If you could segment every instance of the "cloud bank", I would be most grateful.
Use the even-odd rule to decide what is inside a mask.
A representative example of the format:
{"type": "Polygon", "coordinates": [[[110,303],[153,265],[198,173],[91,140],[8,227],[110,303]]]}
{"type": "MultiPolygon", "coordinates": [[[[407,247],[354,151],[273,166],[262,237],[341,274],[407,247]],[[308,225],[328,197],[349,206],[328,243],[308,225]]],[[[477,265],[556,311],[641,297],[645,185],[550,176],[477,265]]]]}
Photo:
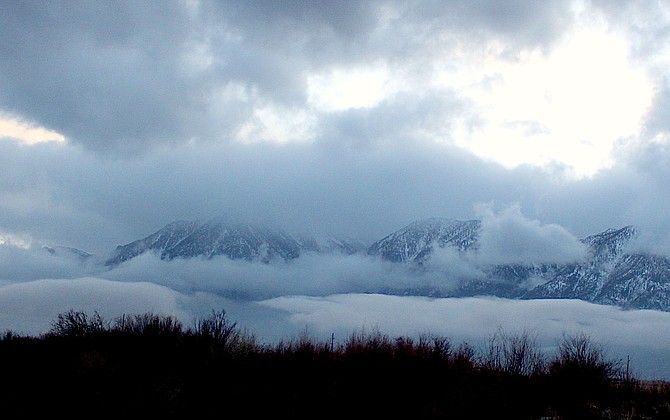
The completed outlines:
{"type": "Polygon", "coordinates": [[[406,335],[415,337],[424,334],[437,334],[449,337],[457,343],[467,342],[479,349],[500,329],[513,334],[528,332],[536,336],[549,355],[563,335],[584,333],[607,347],[608,357],[621,360],[630,355],[636,373],[652,379],[664,378],[670,373],[665,362],[670,354],[670,314],[656,311],[626,311],[613,307],[572,300],[539,300],[521,301],[496,298],[455,298],[437,299],[380,295],[345,294],[321,297],[285,296],[261,302],[265,306],[284,311],[293,326],[305,329],[315,337],[325,340],[334,332],[342,342],[354,332],[381,332],[394,337],[406,335]]]}
{"type": "Polygon", "coordinates": [[[661,379],[670,377],[666,362],[670,354],[670,314],[656,311],[624,311],[613,307],[568,300],[519,301],[494,298],[447,298],[437,299],[369,294],[340,294],[324,296],[289,295],[261,301],[244,301],[222,297],[209,292],[197,291],[184,292],[152,283],[114,281],[97,278],[39,280],[0,286],[0,325],[21,333],[38,334],[47,331],[58,314],[73,309],[89,312],[98,311],[107,321],[124,314],[134,314],[150,312],[175,315],[188,326],[198,317],[208,313],[213,309],[225,309],[231,319],[254,334],[260,342],[271,343],[294,338],[306,333],[315,339],[327,341],[334,332],[338,343],[343,343],[353,333],[378,331],[393,337],[432,334],[448,336],[456,345],[467,342],[479,351],[498,329],[511,333],[529,332],[537,335],[544,352],[550,355],[563,334],[585,333],[605,345],[611,358],[624,360],[630,355],[634,372],[644,378],[661,379]]]}
{"type": "Polygon", "coordinates": [[[121,283],[95,278],[77,278],[75,279],[48,279],[17,283],[0,286],[0,320],[3,330],[9,329],[20,333],[37,334],[45,332],[50,328],[50,324],[58,315],[72,309],[92,313],[97,310],[103,318],[110,320],[123,314],[137,314],[149,312],[170,314],[187,319],[186,313],[179,303],[180,293],[152,283],[121,283]]]}

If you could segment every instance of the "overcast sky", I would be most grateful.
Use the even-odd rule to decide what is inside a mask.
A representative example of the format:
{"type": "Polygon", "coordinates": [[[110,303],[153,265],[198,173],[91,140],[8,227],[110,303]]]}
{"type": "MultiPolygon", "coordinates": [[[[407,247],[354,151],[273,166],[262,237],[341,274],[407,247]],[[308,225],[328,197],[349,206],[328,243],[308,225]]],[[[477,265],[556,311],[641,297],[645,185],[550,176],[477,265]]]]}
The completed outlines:
{"type": "Polygon", "coordinates": [[[665,2],[555,1],[335,1],[204,1],[169,2],[4,2],[0,14],[0,234],[5,238],[71,246],[98,253],[147,235],[176,219],[203,219],[229,214],[293,230],[340,233],[374,240],[423,217],[474,218],[481,203],[492,203],[498,212],[515,205],[529,219],[558,224],[578,237],[630,224],[646,229],[662,247],[669,242],[658,232],[667,228],[669,97],[667,36],[670,10],[665,2]]]}
{"type": "MultiPolygon", "coordinates": [[[[37,288],[45,278],[79,278],[90,273],[65,262],[53,263],[31,254],[31,244],[66,245],[99,254],[148,235],[177,219],[205,219],[228,215],[297,232],[336,233],[372,242],[420,218],[441,217],[456,219],[484,218],[494,260],[510,245],[499,238],[518,238],[512,249],[532,260],[537,252],[550,252],[567,258],[579,254],[574,240],[613,227],[636,226],[647,249],[670,254],[670,23],[670,6],[664,1],[465,0],[433,1],[164,1],[156,2],[24,1],[0,3],[0,230],[2,285],[20,281],[37,288]],[[550,242],[561,249],[545,249],[550,242]]],[[[348,284],[358,291],[361,272],[378,282],[388,273],[364,260],[349,264],[344,276],[325,270],[329,285],[311,284],[299,273],[295,284],[259,284],[270,295],[304,292],[313,295],[344,292],[348,284]]],[[[157,286],[130,265],[126,270],[148,297],[151,287],[167,287],[170,293],[188,292],[183,279],[192,267],[179,267],[179,282],[157,286]]],[[[105,281],[129,281],[116,273],[105,281]]],[[[210,269],[197,268],[207,281],[210,269]]]]}

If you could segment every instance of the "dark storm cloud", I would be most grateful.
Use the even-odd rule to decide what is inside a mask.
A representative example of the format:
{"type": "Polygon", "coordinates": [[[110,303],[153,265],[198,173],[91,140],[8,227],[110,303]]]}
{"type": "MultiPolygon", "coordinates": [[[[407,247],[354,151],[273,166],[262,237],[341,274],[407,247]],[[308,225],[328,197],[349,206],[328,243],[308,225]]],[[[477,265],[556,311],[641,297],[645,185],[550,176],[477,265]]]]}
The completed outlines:
{"type": "Polygon", "coordinates": [[[332,112],[320,120],[320,128],[317,142],[332,152],[342,151],[347,152],[358,149],[408,147],[423,141],[433,142],[435,137],[448,140],[453,126],[459,123],[476,124],[470,120],[470,103],[453,90],[438,89],[421,95],[417,94],[399,93],[392,96],[373,107],[332,112]]]}
{"type": "Polygon", "coordinates": [[[300,1],[275,2],[268,0],[247,2],[234,0],[219,2],[205,2],[200,4],[203,21],[213,28],[223,29],[225,35],[239,38],[243,49],[251,49],[253,53],[266,53],[275,58],[282,57],[282,61],[296,61],[302,65],[318,67],[343,61],[357,61],[369,54],[374,53],[368,44],[372,37],[385,6],[385,2],[327,0],[318,2],[300,1]]]}
{"type": "Polygon", "coordinates": [[[76,141],[97,149],[121,147],[137,149],[146,143],[169,141],[186,135],[184,123],[198,123],[194,109],[205,80],[192,81],[182,68],[184,48],[192,40],[188,17],[178,3],[127,2],[122,3],[58,2],[20,2],[6,4],[0,14],[0,26],[2,33],[0,69],[0,106],[5,110],[60,132],[76,141]]]}
{"type": "Polygon", "coordinates": [[[3,112],[50,128],[89,148],[123,154],[144,150],[153,144],[181,142],[193,139],[228,139],[250,116],[254,107],[260,103],[305,104],[308,72],[335,67],[349,67],[381,60],[402,67],[410,56],[419,63],[445,51],[439,43],[457,37],[461,44],[480,39],[480,32],[489,37],[502,37],[521,48],[548,43],[559,35],[555,28],[565,26],[567,9],[565,2],[537,3],[524,1],[424,2],[408,6],[401,2],[237,2],[63,2],[26,2],[7,3],[0,13],[0,107],[3,112]]]}
{"type": "Polygon", "coordinates": [[[468,36],[482,40],[496,39],[504,43],[512,58],[521,48],[549,48],[572,23],[569,3],[562,1],[547,1],[541,3],[523,0],[516,0],[503,2],[486,0],[467,1],[453,0],[451,1],[424,1],[417,7],[413,4],[405,3],[404,13],[414,25],[430,28],[426,31],[431,37],[443,35],[452,37],[456,34],[465,34],[465,37],[456,35],[459,40],[467,42],[468,36]]]}
{"type": "Polygon", "coordinates": [[[529,167],[510,170],[480,160],[453,147],[398,141],[391,147],[383,147],[373,141],[366,148],[346,142],[326,142],[313,145],[186,145],[158,149],[150,156],[139,159],[109,160],[66,145],[48,143],[25,146],[6,140],[0,142],[0,161],[3,175],[0,179],[0,227],[3,232],[26,235],[51,245],[66,245],[97,253],[109,252],[113,247],[149,235],[171,221],[182,219],[206,219],[226,214],[252,222],[281,227],[299,233],[326,233],[357,237],[372,242],[418,219],[432,217],[475,218],[474,204],[494,201],[500,209],[518,202],[525,217],[560,225],[579,238],[608,229],[628,225],[665,226],[663,214],[658,210],[667,207],[667,170],[661,144],[655,151],[645,145],[628,165],[602,172],[593,178],[572,182],[556,180],[552,175],[529,167]]]}
{"type": "Polygon", "coordinates": [[[211,145],[199,147],[188,145],[156,150],[152,156],[140,159],[108,160],[67,145],[49,144],[22,146],[10,141],[0,141],[0,163],[7,176],[0,179],[0,228],[8,233],[22,234],[51,245],[66,245],[98,253],[111,251],[112,247],[149,235],[171,221],[182,219],[206,219],[227,214],[250,222],[285,228],[290,232],[345,235],[373,241],[417,219],[432,217],[472,218],[474,203],[495,200],[501,207],[518,200],[518,194],[543,189],[542,172],[533,170],[508,171],[496,165],[487,164],[462,151],[447,146],[398,143],[394,148],[365,147],[352,155],[341,149],[316,145],[211,145]],[[519,184],[534,173],[533,181],[519,184]]]}

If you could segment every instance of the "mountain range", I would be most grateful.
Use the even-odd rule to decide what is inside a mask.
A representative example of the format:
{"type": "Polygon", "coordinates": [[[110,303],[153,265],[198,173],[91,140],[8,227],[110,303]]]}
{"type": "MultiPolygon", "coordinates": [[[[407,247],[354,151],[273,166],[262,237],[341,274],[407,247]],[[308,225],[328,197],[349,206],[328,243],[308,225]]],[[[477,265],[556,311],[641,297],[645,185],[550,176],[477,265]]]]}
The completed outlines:
{"type": "MultiPolygon", "coordinates": [[[[479,252],[479,239],[483,224],[478,220],[455,220],[434,218],[414,222],[368,246],[359,240],[330,236],[317,239],[308,235],[293,235],[280,230],[221,219],[216,219],[204,222],[178,221],[171,223],[149,236],[118,247],[103,262],[107,269],[112,269],[144,253],[153,252],[165,261],[180,258],[213,258],[219,256],[256,263],[295,260],[307,253],[363,254],[394,264],[403,264],[411,267],[416,274],[430,270],[437,250],[448,250],[464,262],[472,265],[476,275],[459,275],[449,288],[428,286],[418,289],[384,289],[377,292],[408,295],[422,295],[445,297],[488,295],[520,299],[576,299],[628,308],[638,308],[670,311],[670,261],[667,257],[635,251],[630,245],[637,234],[632,226],[607,230],[580,240],[588,251],[584,259],[561,263],[476,264],[469,257],[479,252]]],[[[83,260],[94,256],[71,248],[44,248],[52,254],[71,254],[83,260]]]]}
{"type": "Polygon", "coordinates": [[[178,221],[171,223],[148,237],[117,247],[110,258],[106,260],[105,265],[113,267],[144,253],[150,251],[158,253],[161,259],[166,260],[182,258],[226,256],[230,258],[266,263],[279,259],[287,261],[295,259],[305,252],[325,253],[330,252],[340,252],[348,255],[366,250],[366,245],[358,240],[329,236],[320,240],[307,235],[291,235],[281,230],[220,219],[215,219],[206,222],[178,221]]]}
{"type": "MultiPolygon", "coordinates": [[[[588,250],[585,259],[566,263],[502,264],[482,265],[478,267],[482,275],[462,279],[454,290],[429,290],[430,295],[441,296],[460,296],[491,295],[509,298],[532,299],[553,299],[557,298],[576,299],[628,308],[651,309],[670,311],[670,261],[667,257],[636,251],[630,246],[637,233],[631,225],[617,229],[609,229],[581,240],[588,250]]],[[[369,254],[378,255],[387,260],[421,265],[429,261],[435,247],[452,247],[465,256],[469,250],[477,251],[481,224],[480,220],[456,221],[440,219],[430,219],[413,223],[375,243],[368,250],[369,254]]]]}

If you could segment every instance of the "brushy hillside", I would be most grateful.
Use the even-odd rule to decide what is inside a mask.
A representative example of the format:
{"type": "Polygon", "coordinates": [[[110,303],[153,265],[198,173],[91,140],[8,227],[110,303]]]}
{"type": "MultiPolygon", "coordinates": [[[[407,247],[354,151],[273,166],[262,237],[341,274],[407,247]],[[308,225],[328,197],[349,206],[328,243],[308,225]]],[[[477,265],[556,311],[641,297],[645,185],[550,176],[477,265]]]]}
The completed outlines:
{"type": "Polygon", "coordinates": [[[173,317],[154,314],[127,315],[108,322],[98,315],[69,310],[53,321],[51,331],[39,337],[23,336],[7,331],[0,338],[0,407],[5,418],[66,415],[72,417],[102,418],[122,416],[176,418],[254,418],[286,416],[293,418],[445,418],[539,419],[543,417],[567,419],[627,419],[670,418],[670,386],[666,383],[647,383],[634,379],[616,362],[606,358],[604,349],[584,335],[563,336],[555,355],[543,355],[532,334],[496,334],[485,349],[476,350],[465,344],[456,345],[445,337],[431,336],[391,338],[381,333],[352,333],[344,344],[326,343],[303,337],[271,345],[259,344],[253,335],[229,320],[223,311],[215,312],[187,327],[173,317]]]}

